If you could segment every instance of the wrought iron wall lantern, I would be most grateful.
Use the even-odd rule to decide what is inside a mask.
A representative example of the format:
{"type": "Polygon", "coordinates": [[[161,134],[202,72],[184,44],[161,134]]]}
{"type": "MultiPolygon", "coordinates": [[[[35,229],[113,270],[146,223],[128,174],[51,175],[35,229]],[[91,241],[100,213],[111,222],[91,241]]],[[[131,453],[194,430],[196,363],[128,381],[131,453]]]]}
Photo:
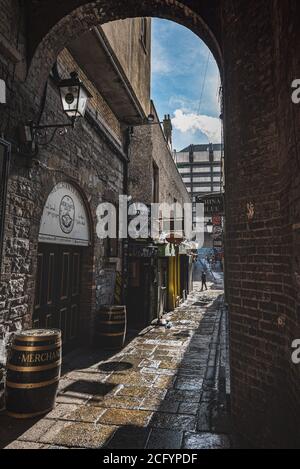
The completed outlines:
{"type": "MultiPolygon", "coordinates": [[[[62,134],[66,133],[66,129],[70,127],[74,129],[77,119],[84,117],[89,99],[92,97],[91,95],[83,83],[79,79],[77,72],[72,72],[69,79],[62,79],[57,82],[57,86],[59,90],[62,109],[64,113],[70,121],[69,123],[46,124],[44,125],[36,124],[32,121],[24,126],[24,133],[23,140],[28,144],[35,144],[37,136],[42,136],[48,129],[53,129],[53,133],[50,140],[43,145],[50,144],[58,130],[62,134]]],[[[43,111],[42,109],[41,114],[42,116],[43,111]]]]}

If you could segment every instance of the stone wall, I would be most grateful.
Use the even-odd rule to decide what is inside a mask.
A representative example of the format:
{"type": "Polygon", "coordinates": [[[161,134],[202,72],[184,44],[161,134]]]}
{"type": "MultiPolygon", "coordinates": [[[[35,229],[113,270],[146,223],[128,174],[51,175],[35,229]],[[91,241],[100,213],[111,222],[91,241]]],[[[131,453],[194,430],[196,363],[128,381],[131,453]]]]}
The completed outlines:
{"type": "Polygon", "coordinates": [[[146,43],[143,42],[141,37],[142,29],[140,18],[133,18],[104,24],[102,28],[114,52],[120,63],[123,70],[139,101],[142,105],[145,115],[148,115],[150,111],[150,86],[151,64],[151,18],[147,19],[146,43]]]}
{"type": "MultiPolygon", "coordinates": [[[[114,2],[104,0],[64,2],[53,0],[49,8],[49,2],[28,0],[27,5],[32,34],[28,55],[32,59],[26,84],[14,86],[15,98],[8,126],[7,115],[0,114],[0,125],[5,124],[7,139],[15,136],[13,121],[20,116],[29,118],[36,115],[46,78],[56,57],[72,37],[78,37],[82,32],[99,23],[135,16],[158,16],[176,20],[189,27],[211,47],[219,65],[225,64],[221,74],[224,81],[227,226],[227,270],[228,298],[230,311],[232,388],[232,411],[237,429],[255,445],[261,447],[299,446],[299,402],[300,368],[291,363],[291,340],[299,337],[299,236],[297,227],[299,223],[299,109],[290,104],[290,84],[294,78],[300,78],[299,50],[300,32],[300,5],[296,0],[255,0],[248,2],[229,0],[202,2],[195,0],[158,0],[114,2]],[[251,202],[255,208],[254,218],[249,217],[247,206],[251,202]],[[81,5],[72,16],[68,15],[77,5],[81,5]]],[[[12,306],[25,318],[29,317],[29,305],[32,300],[33,275],[25,272],[30,264],[29,247],[35,249],[32,234],[39,223],[29,224],[29,215],[35,205],[40,208],[33,214],[37,218],[43,204],[45,187],[49,188],[59,176],[42,176],[41,169],[32,177],[22,158],[17,156],[9,185],[8,236],[6,243],[7,260],[2,267],[8,291],[19,291],[19,298],[29,297],[25,302],[12,306]],[[14,263],[11,258],[15,249],[18,254],[14,263]]],[[[84,186],[84,190],[90,191],[86,178],[96,155],[101,155],[105,165],[115,160],[102,141],[89,148],[82,147],[80,127],[73,144],[67,136],[68,148],[61,159],[61,143],[52,146],[52,153],[42,153],[45,161],[64,171],[84,186]],[[70,157],[78,162],[77,170],[70,168],[70,157]]],[[[7,11],[10,18],[18,17],[19,3],[0,0],[1,11],[7,11]],[[17,8],[13,15],[11,8],[17,8]]],[[[2,59],[1,74],[9,72],[7,80],[11,87],[14,66],[9,68],[2,59]]],[[[94,136],[89,124],[84,121],[85,131],[94,136]]],[[[110,187],[114,180],[108,167],[110,187]]],[[[9,20],[1,15],[5,29],[9,20]]],[[[92,172],[97,187],[99,175],[92,172]]],[[[145,187],[145,194],[150,194],[149,187],[145,187]]]]}
{"type": "MultiPolygon", "coordinates": [[[[108,106],[82,72],[80,74],[93,96],[85,119],[77,123],[76,128],[61,136],[57,133],[52,142],[44,147],[42,139],[37,155],[29,157],[28,150],[21,146],[18,139],[18,125],[27,120],[29,109],[35,109],[35,117],[39,109],[39,100],[34,104],[23,84],[21,75],[16,73],[16,67],[10,60],[11,51],[0,46],[0,78],[4,78],[8,86],[8,104],[0,112],[0,125],[4,138],[13,143],[7,194],[5,227],[0,287],[0,409],[3,405],[3,382],[7,345],[12,333],[23,328],[30,327],[34,302],[39,228],[44,205],[51,190],[59,181],[67,181],[75,185],[83,197],[91,221],[92,247],[86,249],[83,259],[81,310],[86,312],[81,324],[82,340],[86,343],[91,341],[92,332],[91,327],[96,308],[96,291],[107,265],[107,261],[104,241],[98,240],[96,233],[96,210],[99,203],[105,200],[116,204],[124,186],[124,169],[126,165],[123,135],[120,124],[108,106]]],[[[59,94],[53,80],[49,77],[45,109],[40,124],[67,121],[61,110],[59,94]]],[[[1,1],[0,9],[12,18],[7,24],[14,28],[10,36],[8,30],[1,31],[10,42],[17,45],[15,35],[15,19],[19,13],[19,2],[5,2],[1,1]]],[[[59,58],[59,69],[63,76],[74,69],[74,62],[68,51],[64,49],[59,58]]],[[[24,50],[14,48],[15,57],[19,54],[19,67],[23,62],[22,55],[24,50]]],[[[122,250],[120,245],[118,269],[122,268],[122,250]]],[[[51,132],[47,136],[46,140],[50,140],[51,132]]]]}
{"type": "MultiPolygon", "coordinates": [[[[152,125],[147,125],[134,128],[130,147],[129,182],[129,194],[132,195],[134,201],[149,204],[153,202],[152,196],[153,164],[157,165],[159,177],[159,202],[173,204],[175,199],[180,203],[190,203],[190,197],[180,175],[171,151],[167,143],[161,126],[158,124],[152,125]]],[[[151,111],[155,113],[153,106],[151,111]]],[[[155,120],[159,121],[157,115],[155,120]]]]}

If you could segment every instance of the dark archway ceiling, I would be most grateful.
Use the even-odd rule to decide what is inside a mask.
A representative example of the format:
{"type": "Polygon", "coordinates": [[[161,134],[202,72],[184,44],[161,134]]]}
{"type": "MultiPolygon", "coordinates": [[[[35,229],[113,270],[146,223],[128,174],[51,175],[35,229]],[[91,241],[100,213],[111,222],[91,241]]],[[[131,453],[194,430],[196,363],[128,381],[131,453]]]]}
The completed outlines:
{"type": "MultiPolygon", "coordinates": [[[[28,49],[28,58],[30,60],[39,44],[51,29],[58,22],[77,8],[94,2],[81,0],[26,0],[25,5],[27,12],[28,26],[28,31],[30,31],[28,49]]],[[[221,0],[182,0],[177,2],[188,7],[197,14],[199,15],[209,28],[219,44],[221,45],[220,7],[221,0]]],[[[119,0],[111,0],[114,5],[114,11],[116,8],[116,4],[118,4],[120,11],[125,11],[124,2],[128,9],[128,17],[134,16],[134,8],[130,8],[129,1],[119,0]]],[[[166,0],[169,9],[172,9],[171,0],[166,0]]],[[[157,10],[152,16],[159,16],[159,5],[157,10]]],[[[147,1],[144,0],[145,8],[147,10],[147,1]]]]}

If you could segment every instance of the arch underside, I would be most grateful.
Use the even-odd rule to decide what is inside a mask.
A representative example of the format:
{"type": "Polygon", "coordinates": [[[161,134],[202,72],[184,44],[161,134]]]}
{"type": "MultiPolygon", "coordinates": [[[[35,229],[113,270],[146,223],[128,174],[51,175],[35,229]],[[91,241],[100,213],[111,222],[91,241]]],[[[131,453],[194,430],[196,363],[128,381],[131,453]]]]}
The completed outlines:
{"type": "Polygon", "coordinates": [[[218,39],[220,29],[218,25],[219,11],[219,1],[210,2],[210,8],[207,2],[201,2],[201,8],[198,4],[194,11],[186,4],[196,4],[200,2],[168,0],[151,0],[138,2],[131,0],[124,2],[117,0],[101,0],[90,2],[74,0],[73,2],[61,2],[57,0],[51,0],[51,8],[48,1],[38,1],[31,0],[28,7],[29,29],[34,32],[31,36],[28,46],[28,67],[27,82],[31,88],[34,83],[36,96],[41,93],[52,66],[61,50],[70,42],[94,26],[116,20],[137,17],[157,17],[172,20],[190,29],[202,39],[210,49],[218,65],[222,76],[222,54],[218,39]],[[204,21],[207,17],[209,22],[204,21]]]}

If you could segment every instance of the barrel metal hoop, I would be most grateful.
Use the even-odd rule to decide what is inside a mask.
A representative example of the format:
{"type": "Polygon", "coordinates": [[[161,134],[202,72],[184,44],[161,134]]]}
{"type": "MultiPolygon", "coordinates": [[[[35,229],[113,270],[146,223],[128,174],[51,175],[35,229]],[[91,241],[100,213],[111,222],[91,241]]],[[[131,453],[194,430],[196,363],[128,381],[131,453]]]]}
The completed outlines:
{"type": "Polygon", "coordinates": [[[126,312],[121,310],[117,311],[104,310],[102,311],[99,312],[100,317],[102,315],[114,315],[119,314],[119,315],[123,313],[124,316],[126,316],[126,312]]]}
{"type": "Polygon", "coordinates": [[[14,371],[26,373],[27,372],[36,372],[50,370],[55,368],[61,365],[62,363],[62,361],[60,360],[52,364],[46,365],[33,367],[26,367],[18,366],[10,364],[7,365],[7,369],[14,371]]]}
{"type": "Polygon", "coordinates": [[[53,409],[53,407],[52,407],[42,411],[41,411],[34,413],[27,414],[23,413],[17,413],[8,411],[6,412],[8,416],[19,419],[25,419],[32,418],[37,416],[46,414],[52,411],[53,409]]]}
{"type": "Polygon", "coordinates": [[[52,350],[61,347],[62,344],[61,341],[59,341],[52,345],[44,346],[31,346],[25,347],[27,346],[21,346],[13,345],[11,348],[12,350],[28,352],[42,351],[45,350],[52,350]]]}
{"type": "Polygon", "coordinates": [[[57,333],[52,335],[36,336],[32,336],[28,335],[28,336],[23,335],[19,335],[15,337],[15,340],[23,342],[37,342],[50,341],[56,338],[56,340],[60,340],[61,338],[61,333],[57,332],[57,333]]]}
{"type": "Polygon", "coordinates": [[[123,324],[126,322],[124,321],[98,321],[98,324],[103,324],[103,325],[107,324],[112,325],[119,324],[123,324]]]}
{"type": "Polygon", "coordinates": [[[125,334],[124,331],[120,333],[108,333],[98,332],[97,330],[96,334],[102,336],[123,336],[125,334]]]}
{"type": "Polygon", "coordinates": [[[53,379],[48,381],[36,383],[16,383],[8,381],[6,382],[6,386],[10,388],[17,389],[32,389],[45,387],[55,383],[59,381],[60,377],[61,376],[58,376],[53,379]]]}

